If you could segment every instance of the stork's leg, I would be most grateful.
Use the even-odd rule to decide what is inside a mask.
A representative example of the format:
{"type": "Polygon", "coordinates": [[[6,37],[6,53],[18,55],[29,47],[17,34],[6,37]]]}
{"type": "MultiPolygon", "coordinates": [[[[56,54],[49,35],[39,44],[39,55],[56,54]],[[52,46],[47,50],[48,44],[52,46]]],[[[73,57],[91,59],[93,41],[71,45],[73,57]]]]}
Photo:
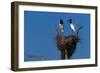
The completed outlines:
{"type": "Polygon", "coordinates": [[[65,57],[66,53],[65,49],[62,49],[61,52],[61,59],[66,59],[66,55],[65,57]]]}

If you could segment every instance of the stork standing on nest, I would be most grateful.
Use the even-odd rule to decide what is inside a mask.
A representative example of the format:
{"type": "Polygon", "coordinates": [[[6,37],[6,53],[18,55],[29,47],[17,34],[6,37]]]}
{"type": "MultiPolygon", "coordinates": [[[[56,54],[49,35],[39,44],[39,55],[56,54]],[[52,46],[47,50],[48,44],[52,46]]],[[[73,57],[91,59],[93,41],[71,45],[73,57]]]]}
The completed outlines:
{"type": "Polygon", "coordinates": [[[74,24],[72,20],[72,19],[67,20],[69,21],[71,30],[72,30],[72,34],[74,32],[75,34],[76,30],[74,24]]]}
{"type": "Polygon", "coordinates": [[[64,30],[64,24],[62,19],[61,18],[59,25],[60,31],[63,36],[64,30]]]}

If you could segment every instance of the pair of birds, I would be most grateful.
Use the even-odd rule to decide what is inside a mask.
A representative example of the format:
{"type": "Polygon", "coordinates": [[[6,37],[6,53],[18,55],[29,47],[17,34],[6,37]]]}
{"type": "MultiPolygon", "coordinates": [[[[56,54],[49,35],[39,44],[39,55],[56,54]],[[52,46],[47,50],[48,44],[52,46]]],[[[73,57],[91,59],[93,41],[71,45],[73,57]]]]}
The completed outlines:
{"type": "MultiPolygon", "coordinates": [[[[74,25],[72,19],[67,20],[69,21],[71,30],[73,31],[71,32],[76,32],[75,26],[74,25]]],[[[64,24],[62,18],[60,21],[59,28],[60,26],[60,31],[63,32],[64,32],[64,24]]]]}
{"type": "Polygon", "coordinates": [[[72,56],[75,51],[77,44],[79,40],[79,36],[78,35],[79,29],[82,29],[80,28],[77,30],[76,30],[74,25],[72,19],[70,19],[68,20],[70,24],[70,27],[72,31],[72,34],[75,33],[77,33],[77,35],[67,35],[63,35],[64,29],[64,24],[62,19],[61,18],[59,25],[59,29],[57,29],[56,41],[56,45],[58,49],[59,49],[61,53],[60,52],[61,56],[61,59],[71,59],[72,56]],[[60,28],[60,32],[58,31],[60,28]],[[61,33],[61,34],[60,35],[60,33],[61,33]]]}

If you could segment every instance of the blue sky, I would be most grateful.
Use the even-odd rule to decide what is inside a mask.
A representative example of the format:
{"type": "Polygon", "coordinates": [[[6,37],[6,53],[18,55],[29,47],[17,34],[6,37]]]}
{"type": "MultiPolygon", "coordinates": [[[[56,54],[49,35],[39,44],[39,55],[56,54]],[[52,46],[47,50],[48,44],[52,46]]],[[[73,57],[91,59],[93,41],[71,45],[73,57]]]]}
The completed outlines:
{"type": "Polygon", "coordinates": [[[55,41],[55,29],[59,24],[60,19],[63,19],[65,27],[65,29],[64,30],[66,35],[70,35],[71,33],[70,27],[68,21],[69,18],[73,19],[73,23],[74,23],[76,28],[77,28],[79,21],[80,23],[83,27],[84,28],[80,31],[79,35],[80,37],[80,41],[77,45],[77,46],[76,50],[72,57],[72,59],[79,59],[90,58],[90,14],[86,14],[72,13],[65,13],[49,12],[45,12],[29,11],[24,11],[24,61],[34,61],[55,60],[60,60],[60,52],[56,46],[55,41]]]}

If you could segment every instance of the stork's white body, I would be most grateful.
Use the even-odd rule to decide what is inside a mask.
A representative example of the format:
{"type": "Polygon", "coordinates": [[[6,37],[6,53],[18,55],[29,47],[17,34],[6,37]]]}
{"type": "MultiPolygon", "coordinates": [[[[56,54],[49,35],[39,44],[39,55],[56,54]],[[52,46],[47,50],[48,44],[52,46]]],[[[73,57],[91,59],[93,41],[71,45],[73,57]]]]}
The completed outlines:
{"type": "Polygon", "coordinates": [[[64,32],[64,25],[63,24],[59,24],[59,25],[61,32],[64,32]]]}
{"type": "Polygon", "coordinates": [[[76,31],[75,28],[74,24],[72,22],[70,25],[71,30],[74,32],[76,31]]]}

